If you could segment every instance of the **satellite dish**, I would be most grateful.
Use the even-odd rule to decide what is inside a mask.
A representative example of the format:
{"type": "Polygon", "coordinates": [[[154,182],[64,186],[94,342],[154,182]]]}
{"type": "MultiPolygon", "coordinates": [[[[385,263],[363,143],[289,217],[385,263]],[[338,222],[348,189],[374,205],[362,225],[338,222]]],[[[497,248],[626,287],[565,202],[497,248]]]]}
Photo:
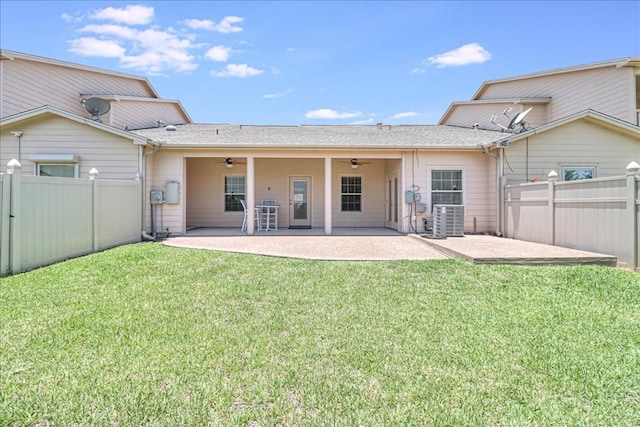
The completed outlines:
{"type": "Polygon", "coordinates": [[[521,123],[524,131],[524,123],[522,123],[524,118],[532,109],[532,107],[531,107],[526,110],[517,114],[511,121],[508,127],[508,129],[513,130],[515,126],[521,123]]]}
{"type": "Polygon", "coordinates": [[[100,116],[106,113],[110,110],[110,103],[103,99],[94,97],[82,101],[83,106],[92,116],[96,116],[96,122],[102,123],[100,116]]]}

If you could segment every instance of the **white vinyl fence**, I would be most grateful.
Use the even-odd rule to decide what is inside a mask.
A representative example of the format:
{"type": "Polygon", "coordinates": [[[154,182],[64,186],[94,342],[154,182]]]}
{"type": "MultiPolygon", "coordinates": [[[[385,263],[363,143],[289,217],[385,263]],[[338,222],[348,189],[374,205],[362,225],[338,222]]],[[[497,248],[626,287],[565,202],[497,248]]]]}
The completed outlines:
{"type": "Polygon", "coordinates": [[[98,172],[93,169],[91,179],[76,179],[21,175],[19,163],[12,161],[6,175],[0,175],[0,275],[12,274],[127,243],[139,242],[141,237],[141,184],[139,179],[128,181],[101,181],[96,179],[98,172]]]}
{"type": "Polygon", "coordinates": [[[575,181],[558,182],[556,172],[550,172],[548,182],[527,183],[516,185],[504,185],[503,190],[503,229],[504,237],[617,256],[619,265],[636,271],[640,265],[639,250],[638,245],[640,241],[640,166],[633,162],[628,165],[626,175],[575,181]]]}

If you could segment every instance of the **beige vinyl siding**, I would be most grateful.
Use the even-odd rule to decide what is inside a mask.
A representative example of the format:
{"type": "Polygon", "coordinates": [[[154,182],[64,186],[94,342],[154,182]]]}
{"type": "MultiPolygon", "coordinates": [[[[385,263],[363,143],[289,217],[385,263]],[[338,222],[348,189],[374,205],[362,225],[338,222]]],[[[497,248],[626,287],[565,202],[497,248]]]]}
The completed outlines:
{"type": "MultiPolygon", "coordinates": [[[[158,121],[162,121],[166,125],[176,125],[188,123],[189,121],[183,114],[177,103],[172,101],[162,101],[154,99],[148,101],[140,100],[130,101],[132,100],[111,101],[112,110],[107,114],[111,125],[117,128],[130,130],[151,128],[158,126],[158,121]]],[[[106,119],[102,122],[107,123],[106,119]]]]}
{"type": "Polygon", "coordinates": [[[146,191],[144,197],[147,215],[147,229],[150,224],[150,190],[159,190],[166,191],[166,186],[167,182],[174,181],[178,182],[179,203],[175,204],[165,204],[159,205],[157,212],[157,218],[158,226],[156,230],[158,233],[163,232],[168,228],[170,233],[183,233],[185,226],[183,221],[185,188],[184,179],[184,160],[182,151],[164,151],[160,150],[147,158],[152,164],[151,169],[147,169],[147,176],[153,177],[147,182],[146,191]]]}
{"type": "Polygon", "coordinates": [[[19,130],[23,132],[21,139],[21,161],[23,174],[35,175],[35,163],[29,160],[29,155],[46,155],[71,154],[79,156],[79,178],[89,178],[89,171],[93,168],[99,169],[99,179],[132,180],[139,169],[139,162],[138,147],[130,140],[60,117],[52,115],[44,115],[19,124],[3,127],[0,142],[0,172],[6,172],[6,166],[9,161],[17,157],[17,138],[9,132],[19,130]]]}
{"type": "Polygon", "coordinates": [[[495,99],[515,97],[551,97],[548,121],[553,121],[583,110],[592,109],[628,122],[635,123],[635,111],[630,109],[634,102],[635,94],[630,88],[630,84],[635,78],[633,68],[627,67],[616,68],[612,67],[583,70],[566,73],[552,74],[518,80],[513,80],[490,84],[484,89],[479,99],[495,99]]]}
{"type": "Polygon", "coordinates": [[[364,164],[356,169],[351,168],[348,158],[343,160],[333,160],[332,165],[333,176],[332,181],[332,211],[334,227],[385,227],[385,180],[386,174],[384,160],[367,160],[369,164],[364,164]],[[358,176],[362,179],[362,189],[361,212],[341,212],[341,178],[343,177],[358,176]]]}
{"type": "Polygon", "coordinates": [[[4,117],[45,105],[56,106],[70,112],[83,116],[88,115],[80,102],[80,94],[115,94],[144,97],[155,97],[151,90],[145,81],[121,76],[99,73],[92,71],[39,62],[29,61],[17,58],[13,60],[4,60],[0,61],[2,69],[2,100],[0,106],[0,117],[4,117]]]}
{"type": "Polygon", "coordinates": [[[531,181],[535,176],[540,180],[547,180],[548,173],[554,169],[560,176],[562,165],[583,166],[595,166],[597,177],[614,176],[624,174],[626,166],[632,161],[640,161],[640,141],[629,135],[616,132],[604,127],[593,124],[586,120],[579,120],[530,137],[526,140],[515,141],[505,149],[504,173],[508,178],[510,183],[517,183],[531,181]]]}
{"type": "MultiPolygon", "coordinates": [[[[492,157],[481,152],[433,152],[419,152],[413,163],[413,174],[411,163],[411,153],[408,153],[408,160],[405,170],[405,180],[407,188],[401,189],[403,192],[414,184],[419,186],[423,202],[427,204],[427,212],[418,220],[418,231],[422,231],[422,217],[429,216],[432,211],[430,190],[431,186],[430,170],[435,169],[463,169],[463,201],[465,209],[464,232],[469,233],[474,231],[474,217],[476,221],[476,232],[495,231],[496,227],[496,184],[495,161],[492,157]]],[[[403,205],[407,207],[402,196],[403,205]]]]}
{"type": "MultiPolygon", "coordinates": [[[[246,176],[246,164],[237,164],[231,169],[224,167],[223,158],[221,154],[211,153],[212,157],[186,158],[186,181],[187,185],[186,220],[187,227],[241,227],[243,214],[239,212],[224,212],[224,177],[230,175],[246,176]]],[[[324,221],[324,159],[264,159],[256,158],[255,163],[255,202],[259,203],[262,199],[274,199],[279,205],[279,227],[288,227],[289,189],[289,176],[311,177],[312,212],[311,210],[312,227],[323,227],[324,221]]]]}
{"type": "Polygon", "coordinates": [[[531,127],[536,127],[548,122],[547,106],[538,103],[534,105],[522,104],[514,104],[509,102],[497,103],[480,103],[474,104],[468,103],[456,105],[444,124],[446,125],[471,128],[477,122],[481,129],[496,130],[500,130],[500,127],[491,123],[491,118],[494,114],[497,118],[497,123],[507,127],[510,121],[510,118],[514,118],[518,113],[524,111],[530,107],[534,108],[525,116],[525,121],[531,127]],[[512,108],[507,117],[503,113],[507,108],[512,108]]]}

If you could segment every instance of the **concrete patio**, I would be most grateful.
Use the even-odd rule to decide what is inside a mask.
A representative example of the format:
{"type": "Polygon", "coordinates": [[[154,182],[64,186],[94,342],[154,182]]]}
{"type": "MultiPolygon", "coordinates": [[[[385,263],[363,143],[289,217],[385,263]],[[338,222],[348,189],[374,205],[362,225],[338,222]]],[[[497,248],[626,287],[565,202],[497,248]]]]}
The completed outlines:
{"type": "Polygon", "coordinates": [[[267,232],[258,232],[253,236],[244,235],[236,229],[202,229],[190,230],[186,236],[170,237],[163,240],[164,245],[282,257],[324,260],[434,260],[452,258],[462,258],[472,263],[483,264],[561,265],[594,264],[616,266],[618,260],[613,256],[486,235],[468,235],[443,239],[431,239],[418,234],[405,235],[392,230],[381,228],[348,228],[333,230],[333,234],[329,236],[323,234],[322,230],[295,230],[283,229],[267,232]]]}

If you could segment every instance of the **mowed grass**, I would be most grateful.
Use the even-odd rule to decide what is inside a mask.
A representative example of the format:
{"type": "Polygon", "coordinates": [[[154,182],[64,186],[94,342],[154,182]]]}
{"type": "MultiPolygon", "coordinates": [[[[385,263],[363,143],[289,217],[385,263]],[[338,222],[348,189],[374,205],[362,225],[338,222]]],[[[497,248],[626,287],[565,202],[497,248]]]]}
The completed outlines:
{"type": "Polygon", "coordinates": [[[568,267],[474,266],[462,261],[333,262],[284,259],[210,251],[169,248],[156,243],[125,246],[0,280],[0,425],[5,426],[392,426],[640,426],[640,275],[628,271],[596,266],[568,267]]]}

